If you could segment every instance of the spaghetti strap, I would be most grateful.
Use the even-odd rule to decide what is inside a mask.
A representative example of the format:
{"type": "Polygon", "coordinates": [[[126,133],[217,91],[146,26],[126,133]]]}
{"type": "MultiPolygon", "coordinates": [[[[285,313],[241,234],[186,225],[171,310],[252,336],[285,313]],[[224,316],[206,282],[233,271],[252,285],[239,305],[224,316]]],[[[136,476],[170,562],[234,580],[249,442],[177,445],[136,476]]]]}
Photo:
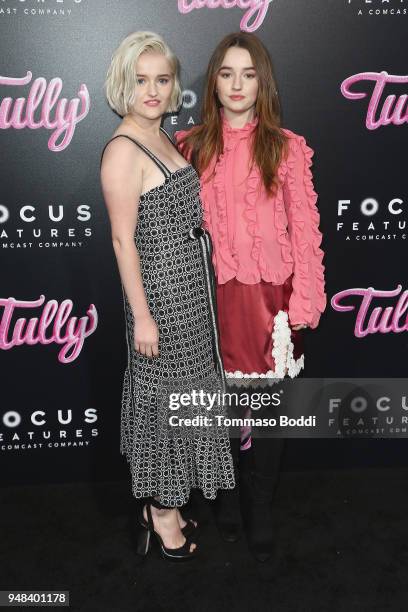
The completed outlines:
{"type": "Polygon", "coordinates": [[[162,127],[160,127],[160,130],[165,134],[167,138],[173,146],[178,152],[179,154],[177,147],[173,141],[173,140],[166,130],[162,127]]]}
{"type": "Polygon", "coordinates": [[[103,155],[108,144],[113,140],[119,137],[123,137],[127,138],[133,142],[137,146],[146,153],[146,154],[158,167],[161,170],[167,180],[171,175],[170,170],[166,167],[164,163],[159,160],[149,149],[139,142],[131,137],[127,135],[123,134],[118,134],[108,141],[104,147],[101,156],[100,166],[102,162],[103,155]]]}

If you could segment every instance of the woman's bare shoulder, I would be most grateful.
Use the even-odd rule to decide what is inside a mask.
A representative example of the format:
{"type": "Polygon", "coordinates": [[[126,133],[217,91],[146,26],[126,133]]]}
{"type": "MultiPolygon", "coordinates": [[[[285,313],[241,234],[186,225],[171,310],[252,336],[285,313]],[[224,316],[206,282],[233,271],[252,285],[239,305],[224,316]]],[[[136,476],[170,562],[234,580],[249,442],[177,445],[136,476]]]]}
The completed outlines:
{"type": "Polygon", "coordinates": [[[116,169],[120,168],[125,169],[132,167],[136,164],[139,165],[144,163],[144,156],[143,152],[132,140],[130,136],[123,133],[118,133],[113,135],[111,139],[106,144],[103,151],[102,164],[101,162],[102,168],[111,168],[116,169]]]}

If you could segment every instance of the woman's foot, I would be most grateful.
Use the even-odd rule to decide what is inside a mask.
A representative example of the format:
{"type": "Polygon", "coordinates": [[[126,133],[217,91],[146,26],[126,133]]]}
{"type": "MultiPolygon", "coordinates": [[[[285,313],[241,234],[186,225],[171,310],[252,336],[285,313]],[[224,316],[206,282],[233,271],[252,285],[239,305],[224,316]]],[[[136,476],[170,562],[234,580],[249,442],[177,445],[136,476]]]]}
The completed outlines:
{"type": "Polygon", "coordinates": [[[263,562],[267,561],[272,554],[275,543],[275,539],[276,535],[273,526],[272,512],[270,504],[266,502],[252,503],[249,510],[247,535],[249,547],[252,553],[258,561],[263,562]]]}
{"type": "Polygon", "coordinates": [[[220,490],[217,496],[215,517],[217,526],[222,538],[228,542],[235,542],[240,538],[243,525],[240,504],[239,488],[238,481],[235,488],[231,490],[220,490]]]}
{"type": "Polygon", "coordinates": [[[178,520],[180,528],[181,529],[185,528],[185,527],[189,521],[190,522],[194,525],[194,528],[198,527],[197,526],[197,522],[192,519],[189,519],[188,522],[184,519],[179,509],[176,509],[178,517],[178,520]]]}
{"type": "Polygon", "coordinates": [[[263,562],[268,560],[273,553],[275,544],[276,536],[272,511],[272,503],[277,481],[277,474],[265,475],[255,471],[252,474],[252,490],[251,501],[248,510],[248,530],[247,532],[249,547],[257,560],[263,562]]]}
{"type": "MultiPolygon", "coordinates": [[[[151,505],[151,511],[154,529],[161,537],[166,548],[175,549],[182,547],[185,543],[186,539],[181,530],[179,519],[179,512],[177,508],[165,509],[158,509],[151,505]]],[[[147,524],[148,521],[146,506],[143,509],[143,517],[147,524]]],[[[196,543],[191,543],[189,549],[191,553],[196,549],[196,543]]]]}

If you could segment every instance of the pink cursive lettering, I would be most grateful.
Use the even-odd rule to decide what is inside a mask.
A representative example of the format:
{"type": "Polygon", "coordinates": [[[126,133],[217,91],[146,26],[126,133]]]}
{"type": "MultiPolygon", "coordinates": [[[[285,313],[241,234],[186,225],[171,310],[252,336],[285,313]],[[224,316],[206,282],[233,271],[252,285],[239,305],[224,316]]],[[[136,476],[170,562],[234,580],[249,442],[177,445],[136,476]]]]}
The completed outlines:
{"type": "Polygon", "coordinates": [[[379,333],[400,333],[408,330],[408,319],[407,315],[408,305],[408,289],[401,293],[402,285],[398,285],[396,289],[388,291],[384,290],[377,290],[372,287],[364,288],[353,288],[344,290],[334,295],[331,299],[331,305],[334,310],[341,312],[354,311],[356,306],[341,304],[341,300],[351,297],[358,296],[362,297],[357,316],[354,331],[354,335],[358,338],[362,338],[369,334],[379,333]],[[374,307],[368,318],[368,311],[374,298],[392,298],[401,294],[395,306],[387,306],[383,308],[379,306],[374,307]],[[404,317],[403,321],[400,320],[404,317]]]}
{"type": "MultiPolygon", "coordinates": [[[[3,98],[0,105],[0,129],[22,129],[26,128],[33,129],[45,128],[54,131],[48,142],[48,148],[54,152],[62,151],[69,145],[73,137],[76,124],[86,117],[90,108],[90,98],[88,90],[85,84],[81,84],[77,97],[69,101],[65,98],[58,99],[61,93],[63,85],[61,79],[56,77],[50,80],[48,86],[44,77],[37,77],[32,84],[27,99],[20,97],[14,100],[10,97],[3,98]],[[40,105],[39,120],[35,120],[35,114],[40,105]],[[55,105],[54,118],[51,117],[51,112],[55,105]],[[56,141],[62,136],[60,143],[56,141]]],[[[0,85],[13,86],[23,86],[29,84],[32,78],[32,73],[28,71],[26,77],[16,78],[0,76],[0,85]]]]}
{"type": "Polygon", "coordinates": [[[197,9],[207,8],[212,9],[220,8],[229,9],[237,7],[246,11],[240,23],[240,28],[242,31],[253,32],[259,28],[264,21],[270,5],[273,0],[178,0],[178,9],[180,13],[185,14],[197,9]]]}
{"type": "Polygon", "coordinates": [[[43,305],[46,297],[42,294],[39,299],[33,301],[17,300],[12,297],[0,299],[0,306],[5,307],[0,322],[0,349],[9,350],[16,346],[54,343],[64,345],[57,356],[61,363],[70,363],[77,358],[82,348],[85,339],[95,331],[98,321],[98,315],[95,307],[92,303],[87,310],[87,315],[80,318],[77,323],[77,317],[69,317],[74,303],[68,299],[62,301],[59,306],[57,300],[49,300],[45,305],[39,319],[34,317],[28,321],[24,318],[19,318],[15,323],[9,340],[8,336],[11,329],[11,320],[14,313],[19,308],[35,308],[43,305]],[[52,329],[47,337],[47,329],[53,324],[52,329]],[[66,324],[65,332],[62,330],[66,324]],[[71,353],[67,354],[71,348],[71,353]]]}
{"type": "Polygon", "coordinates": [[[366,127],[370,130],[374,130],[381,126],[385,126],[391,123],[398,126],[408,122],[408,111],[407,106],[408,94],[403,94],[398,97],[393,94],[386,97],[380,110],[380,100],[385,88],[388,83],[399,84],[408,84],[408,76],[403,76],[389,75],[385,70],[379,73],[373,72],[365,72],[353,75],[344,80],[341,85],[341,91],[344,97],[351,100],[356,100],[365,98],[368,94],[364,92],[354,92],[349,88],[356,83],[367,81],[373,81],[375,85],[371,95],[366,118],[366,127]]]}

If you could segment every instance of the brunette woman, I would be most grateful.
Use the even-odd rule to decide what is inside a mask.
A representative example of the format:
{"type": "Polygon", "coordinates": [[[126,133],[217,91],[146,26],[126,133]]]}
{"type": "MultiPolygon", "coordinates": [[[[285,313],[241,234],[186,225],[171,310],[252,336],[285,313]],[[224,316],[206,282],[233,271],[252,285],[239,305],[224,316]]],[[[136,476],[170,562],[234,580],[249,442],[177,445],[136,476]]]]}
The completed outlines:
{"type": "MultiPolygon", "coordinates": [[[[245,379],[254,386],[261,378],[274,382],[299,375],[304,366],[302,332],[304,328],[316,328],[326,305],[319,219],[310,167],[313,153],[303,136],[281,127],[279,102],[270,56],[261,41],[253,34],[239,32],[228,35],[219,43],[210,60],[206,77],[201,125],[176,134],[180,150],[189,158],[200,174],[205,227],[211,235],[214,247],[213,261],[217,280],[218,317],[222,354],[226,375],[231,383],[245,379]]],[[[257,558],[264,561],[270,555],[273,539],[271,503],[277,482],[283,439],[254,437],[245,443],[252,446],[254,465],[248,529],[249,543],[257,558]]],[[[218,524],[225,539],[236,540],[241,524],[237,490],[222,494],[218,515],[218,524]]],[[[239,440],[232,439],[235,470],[239,471],[239,440]]]]}

